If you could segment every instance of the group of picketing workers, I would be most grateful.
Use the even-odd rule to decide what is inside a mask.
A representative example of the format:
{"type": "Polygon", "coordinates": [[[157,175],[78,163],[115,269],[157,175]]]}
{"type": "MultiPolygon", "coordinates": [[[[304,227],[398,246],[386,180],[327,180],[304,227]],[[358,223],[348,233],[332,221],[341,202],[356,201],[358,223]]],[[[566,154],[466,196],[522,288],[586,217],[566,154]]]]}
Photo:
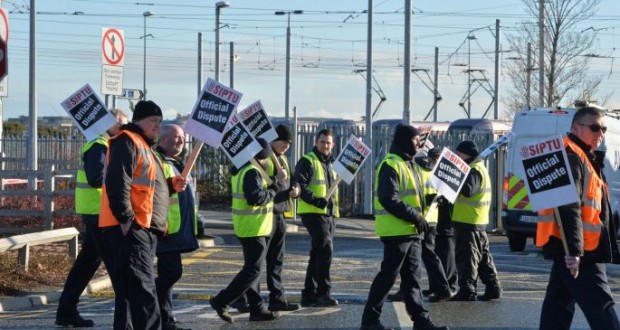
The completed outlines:
{"type": "MultiPolygon", "coordinates": [[[[173,124],[162,127],[162,110],[152,101],[141,101],[136,104],[130,124],[122,111],[113,111],[118,123],[99,137],[85,144],[82,150],[76,185],[76,212],[82,215],[85,231],[82,248],[68,276],[58,305],[56,325],[93,328],[94,321],[82,317],[77,308],[79,297],[102,261],[108,270],[115,294],[114,329],[183,329],[172,313],[172,287],[182,277],[181,253],[197,250],[197,214],[190,181],[180,175],[185,165],[182,159],[185,135],[182,127],[173,124]]],[[[361,318],[361,330],[389,329],[379,321],[386,300],[403,300],[415,330],[448,329],[433,322],[424,304],[424,295],[429,303],[448,301],[500,300],[502,291],[485,232],[491,203],[491,179],[473,141],[461,141],[454,152],[472,167],[454,203],[447,202],[429,183],[433,167],[440,157],[439,150],[423,148],[419,130],[408,124],[400,124],[395,128],[391,147],[376,169],[374,191],[375,231],[384,246],[383,261],[370,289],[361,318]],[[428,275],[429,290],[421,289],[422,263],[428,275]],[[396,294],[389,293],[400,274],[400,288],[396,294]],[[477,293],[478,277],[485,286],[484,294],[477,293]],[[439,212],[430,212],[436,205],[439,212]]],[[[208,302],[222,320],[233,323],[229,308],[248,313],[250,321],[269,321],[277,319],[282,312],[308,308],[338,306],[338,301],[332,296],[331,269],[335,220],[339,215],[338,193],[327,194],[338,182],[333,166],[334,133],[329,129],[320,130],[316,135],[314,148],[298,160],[296,168],[290,169],[286,153],[294,139],[287,126],[276,126],[277,138],[271,142],[258,138],[261,148],[252,161],[231,172],[233,230],[243,249],[244,265],[230,283],[208,302]],[[297,212],[310,237],[311,245],[304,286],[299,304],[287,300],[282,280],[285,249],[286,219],[291,217],[292,199],[297,199],[297,212]],[[263,262],[267,271],[268,303],[260,295],[260,279],[263,262]]],[[[609,195],[600,159],[594,155],[606,132],[603,113],[595,108],[581,108],[576,114],[564,142],[580,202],[557,207],[558,220],[553,210],[541,210],[536,242],[553,264],[541,313],[540,329],[569,329],[577,302],[593,330],[620,329],[606,275],[605,263],[620,260],[610,210],[609,195]]]]}

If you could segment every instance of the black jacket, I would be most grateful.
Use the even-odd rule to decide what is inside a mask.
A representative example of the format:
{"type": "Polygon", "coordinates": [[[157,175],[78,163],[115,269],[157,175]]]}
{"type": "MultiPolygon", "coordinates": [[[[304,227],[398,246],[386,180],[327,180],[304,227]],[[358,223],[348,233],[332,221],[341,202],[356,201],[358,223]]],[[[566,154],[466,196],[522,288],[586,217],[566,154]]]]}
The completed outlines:
{"type": "MultiPolygon", "coordinates": [[[[263,180],[258,170],[252,169],[245,174],[243,181],[243,186],[244,196],[248,204],[256,206],[262,206],[267,204],[274,199],[277,189],[275,180],[273,184],[266,188],[263,187],[263,180]]],[[[241,170],[247,166],[251,166],[249,162],[239,169],[233,168],[231,172],[232,176],[238,174],[241,170]]]]}
{"type": "MultiPolygon", "coordinates": [[[[274,214],[282,214],[290,210],[290,203],[288,202],[290,199],[289,194],[291,190],[292,185],[295,183],[292,177],[291,177],[290,168],[288,172],[289,181],[284,183],[279,183],[273,176],[272,178],[275,183],[276,181],[277,193],[274,199],[274,205],[273,210],[274,214]]],[[[280,156],[273,151],[277,158],[280,156]]]]}
{"type": "MultiPolygon", "coordinates": [[[[105,179],[108,200],[113,216],[121,223],[126,223],[134,220],[134,213],[131,205],[130,194],[132,182],[137,160],[136,150],[133,142],[129,136],[123,134],[109,141],[109,161],[107,167],[105,179]]],[[[156,161],[156,173],[155,192],[153,200],[153,215],[151,221],[151,229],[160,235],[165,229],[167,221],[168,200],[171,192],[173,190],[171,180],[166,180],[160,163],[156,161]]],[[[139,134],[150,146],[154,143],[152,139],[147,138],[140,127],[132,123],[121,126],[121,130],[127,130],[139,134]]],[[[153,153],[154,158],[158,157],[153,153]]]]}
{"type": "MultiPolygon", "coordinates": [[[[193,251],[200,248],[195,233],[197,229],[195,219],[196,215],[194,195],[194,188],[189,181],[187,187],[184,191],[178,193],[178,200],[181,216],[181,224],[178,232],[158,238],[157,249],[156,254],[162,253],[177,252],[181,253],[193,251]]],[[[159,146],[156,149],[165,161],[173,165],[180,174],[185,166],[181,160],[166,156],[164,151],[159,146]]]]}
{"type": "MultiPolygon", "coordinates": [[[[397,172],[391,166],[382,166],[377,170],[379,171],[378,178],[377,198],[385,210],[394,216],[409,222],[415,225],[424,219],[420,213],[402,201],[398,193],[400,189],[400,179],[397,172]]],[[[413,172],[413,168],[411,166],[412,155],[405,152],[400,148],[398,146],[392,145],[389,152],[397,155],[403,158],[403,159],[413,172]]],[[[422,192],[423,187],[416,187],[422,192]]]]}
{"type": "MultiPolygon", "coordinates": [[[[293,180],[299,184],[300,188],[300,198],[307,203],[315,206],[321,208],[320,201],[324,199],[321,197],[316,197],[308,188],[310,182],[314,173],[314,169],[311,162],[303,157],[297,163],[293,180]]],[[[330,155],[328,156],[321,154],[315,146],[312,151],[318,158],[321,163],[324,172],[326,176],[326,187],[328,192],[335,182],[335,179],[332,175],[332,165],[335,159],[330,155]]],[[[334,196],[332,195],[328,201],[326,216],[334,216],[333,202],[334,196]]]]}
{"type": "Polygon", "coordinates": [[[82,156],[82,160],[84,165],[84,169],[89,186],[96,188],[101,188],[103,183],[103,172],[105,165],[106,160],[107,146],[98,143],[94,143],[82,156]]]}
{"type": "MultiPolygon", "coordinates": [[[[570,256],[583,256],[582,261],[599,263],[608,262],[620,262],[614,226],[611,220],[611,209],[608,197],[605,190],[603,190],[602,211],[600,215],[603,226],[598,247],[592,251],[584,251],[583,244],[583,231],[581,217],[581,203],[579,202],[565,205],[558,207],[567,243],[570,256]]],[[[578,196],[581,196],[584,184],[584,165],[580,159],[571,149],[567,149],[568,160],[576,187],[578,196]]],[[[549,241],[543,248],[543,254],[546,259],[560,259],[565,255],[561,240],[554,237],[550,237],[549,241]]],[[[567,136],[580,147],[587,155],[595,170],[603,180],[606,180],[602,172],[602,161],[597,161],[594,154],[586,144],[573,134],[567,136]]]]}

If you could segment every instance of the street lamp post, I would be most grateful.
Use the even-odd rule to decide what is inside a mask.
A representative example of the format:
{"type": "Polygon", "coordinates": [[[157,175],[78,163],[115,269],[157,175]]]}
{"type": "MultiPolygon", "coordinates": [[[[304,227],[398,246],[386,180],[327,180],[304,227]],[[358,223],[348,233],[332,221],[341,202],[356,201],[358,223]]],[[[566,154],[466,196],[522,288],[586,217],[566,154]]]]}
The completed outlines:
{"type": "Polygon", "coordinates": [[[154,15],[154,13],[150,11],[146,11],[144,12],[143,13],[144,22],[143,26],[144,28],[144,33],[142,37],[143,39],[143,43],[144,47],[143,52],[143,99],[145,100],[147,99],[146,80],[146,56],[147,58],[146,43],[147,36],[146,29],[146,18],[150,16],[154,15]]]}
{"type": "Polygon", "coordinates": [[[285,118],[288,122],[289,118],[290,100],[290,61],[291,39],[290,16],[292,14],[303,14],[303,10],[296,10],[292,11],[276,11],[274,15],[288,15],[287,24],[286,47],[286,65],[285,88],[285,118]]]}
{"type": "Polygon", "coordinates": [[[471,83],[472,85],[471,74],[472,70],[471,69],[471,45],[470,47],[471,40],[475,40],[477,39],[475,35],[471,33],[467,36],[468,44],[468,71],[467,69],[468,75],[468,88],[467,92],[468,94],[467,98],[468,104],[467,108],[468,118],[472,117],[471,116],[471,83]]]}
{"type": "Polygon", "coordinates": [[[224,1],[220,1],[215,4],[216,15],[215,24],[215,80],[219,82],[220,66],[220,50],[219,52],[220,44],[220,13],[222,8],[230,7],[230,3],[224,1]]]}

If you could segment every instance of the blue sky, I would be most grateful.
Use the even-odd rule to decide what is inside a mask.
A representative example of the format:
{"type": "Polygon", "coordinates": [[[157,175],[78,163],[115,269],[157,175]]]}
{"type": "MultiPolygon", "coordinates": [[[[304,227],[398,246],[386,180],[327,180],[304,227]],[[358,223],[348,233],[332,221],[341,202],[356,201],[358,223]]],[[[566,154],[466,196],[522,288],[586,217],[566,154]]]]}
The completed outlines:
{"type": "MultiPolygon", "coordinates": [[[[65,114],[60,102],[87,82],[100,92],[101,70],[101,31],[104,26],[124,30],[125,40],[124,87],[142,89],[144,11],[151,11],[155,14],[147,19],[147,33],[155,36],[147,39],[147,80],[148,98],[160,104],[167,118],[190,112],[197,97],[197,33],[203,33],[203,81],[213,76],[215,2],[192,0],[174,2],[151,0],[147,3],[115,0],[40,0],[36,2],[37,18],[37,57],[38,111],[41,116],[65,114]]],[[[234,42],[238,60],[235,64],[235,88],[243,93],[242,107],[260,99],[268,112],[274,116],[284,116],[284,97],[286,16],[273,15],[277,10],[304,10],[303,15],[291,15],[292,48],[291,106],[297,106],[299,116],[318,116],[358,119],[365,114],[365,80],[355,70],[364,69],[366,46],[367,1],[313,1],[229,0],[231,7],[222,9],[220,30],[222,69],[220,82],[229,84],[229,43],[234,42]]],[[[489,79],[493,79],[494,28],[496,19],[501,19],[503,46],[507,48],[504,34],[513,32],[518,22],[527,19],[521,0],[434,1],[414,0],[412,66],[433,72],[434,47],[439,47],[439,90],[443,97],[439,105],[439,120],[452,120],[466,116],[458,104],[467,89],[467,77],[459,64],[467,63],[468,53],[465,41],[469,32],[473,30],[477,38],[470,46],[471,69],[484,69],[489,79]]],[[[374,0],[374,77],[387,97],[376,119],[402,117],[403,95],[404,0],[374,0]]],[[[3,99],[4,119],[28,114],[28,56],[29,20],[27,0],[3,0],[1,6],[9,12],[9,96],[3,99]]],[[[602,92],[610,93],[620,86],[619,73],[614,62],[620,40],[620,4],[617,0],[603,0],[595,17],[578,28],[602,29],[592,53],[605,57],[592,60],[590,74],[603,77],[602,92]]],[[[432,95],[422,82],[431,83],[421,70],[421,79],[411,75],[411,107],[413,120],[422,120],[432,106],[432,95]]],[[[480,117],[492,99],[484,90],[477,90],[472,98],[472,117],[480,117]]],[[[614,95],[606,106],[620,109],[619,95],[614,95]]],[[[509,80],[502,76],[501,85],[504,91],[511,88],[509,80]]],[[[128,102],[120,99],[116,106],[128,110],[128,102]]],[[[378,102],[377,94],[373,94],[373,110],[378,102]]]]}

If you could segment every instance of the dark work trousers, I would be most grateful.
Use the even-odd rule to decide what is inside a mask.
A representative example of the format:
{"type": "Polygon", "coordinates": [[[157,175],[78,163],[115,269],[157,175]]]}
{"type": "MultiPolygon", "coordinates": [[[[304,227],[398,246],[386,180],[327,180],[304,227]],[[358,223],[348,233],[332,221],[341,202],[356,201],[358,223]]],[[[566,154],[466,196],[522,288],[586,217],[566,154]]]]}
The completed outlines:
{"type": "Polygon", "coordinates": [[[158,302],[163,326],[173,325],[172,293],[174,284],[181,278],[183,272],[182,261],[180,252],[157,253],[157,277],[155,280],[158,302]]]}
{"type": "MultiPolygon", "coordinates": [[[[161,329],[161,316],[157,299],[155,284],[155,277],[153,263],[155,255],[157,238],[153,233],[133,222],[119,249],[117,255],[117,271],[118,285],[121,297],[128,302],[132,325],[136,330],[141,329],[161,329]]],[[[122,234],[119,229],[120,236],[122,234]]]]}
{"type": "Polygon", "coordinates": [[[244,294],[246,295],[250,306],[251,312],[258,312],[263,310],[263,301],[260,295],[260,273],[263,261],[264,262],[267,249],[267,237],[252,237],[244,238],[238,237],[242,246],[244,258],[244,264],[242,268],[225,289],[221,291],[213,298],[217,303],[228,306],[244,294]]]}
{"type": "Polygon", "coordinates": [[[582,262],[579,266],[578,276],[575,280],[567,268],[563,258],[553,262],[545,297],[541,311],[540,330],[570,329],[575,309],[576,302],[583,312],[591,330],[620,330],[620,323],[614,308],[614,301],[608,283],[605,264],[600,263],[582,262]]]}
{"type": "Polygon", "coordinates": [[[379,318],[388,294],[395,282],[399,273],[401,277],[401,287],[403,291],[405,306],[408,313],[413,321],[422,324],[427,323],[429,319],[429,314],[427,309],[423,305],[423,300],[420,285],[422,264],[421,257],[421,240],[419,236],[409,236],[409,237],[381,239],[384,245],[383,259],[379,273],[376,276],[370,288],[368,299],[363,312],[362,319],[362,325],[374,325],[380,323],[379,318]]]}
{"type": "MultiPolygon", "coordinates": [[[[274,218],[272,231],[267,243],[267,250],[265,259],[266,263],[266,272],[267,286],[270,292],[269,299],[269,304],[285,303],[287,302],[284,296],[284,289],[282,283],[282,272],[285,250],[286,222],[283,214],[274,213],[274,218]]],[[[244,294],[236,301],[244,305],[249,304],[246,295],[244,294]]]]}
{"type": "Polygon", "coordinates": [[[305,280],[304,288],[302,291],[302,298],[309,298],[329,295],[331,291],[331,286],[330,271],[333,253],[333,244],[334,224],[332,216],[310,215],[301,215],[302,221],[311,238],[311,247],[305,280]]]}
{"type": "Polygon", "coordinates": [[[444,271],[446,277],[451,291],[454,292],[457,290],[457,282],[458,278],[457,273],[455,257],[455,240],[453,235],[444,235],[438,234],[435,238],[435,251],[440,260],[441,260],[444,271]]]}
{"type": "Polygon", "coordinates": [[[450,289],[442,263],[435,251],[436,226],[431,226],[428,232],[424,234],[422,241],[422,260],[428,276],[429,286],[431,292],[439,295],[449,293],[450,289]]]}
{"type": "Polygon", "coordinates": [[[468,226],[454,224],[455,242],[455,255],[458,274],[459,291],[466,293],[476,293],[477,280],[478,276],[485,285],[493,284],[497,284],[497,273],[489,247],[489,242],[485,231],[468,226]]]}
{"type": "Polygon", "coordinates": [[[121,246],[123,245],[126,239],[122,234],[120,226],[110,226],[112,227],[99,228],[102,234],[104,243],[102,246],[102,255],[112,254],[112,270],[108,268],[109,277],[110,277],[115,295],[114,323],[113,330],[130,330],[134,328],[129,317],[129,307],[125,296],[123,293],[123,287],[122,282],[119,276],[117,255],[121,246]]]}
{"type": "Polygon", "coordinates": [[[266,273],[267,285],[270,292],[269,299],[269,303],[286,303],[286,300],[284,296],[284,288],[282,282],[282,271],[285,252],[286,222],[283,214],[274,213],[274,219],[272,232],[269,239],[266,257],[266,273]]]}
{"type": "Polygon", "coordinates": [[[58,317],[63,317],[70,318],[78,315],[77,306],[80,296],[94,275],[103,260],[109,274],[113,272],[113,253],[110,249],[101,251],[101,247],[104,245],[103,236],[98,225],[98,215],[82,215],[82,219],[84,226],[84,234],[81,249],[71,269],[68,274],[63,291],[59,299],[57,314],[58,317]]]}

